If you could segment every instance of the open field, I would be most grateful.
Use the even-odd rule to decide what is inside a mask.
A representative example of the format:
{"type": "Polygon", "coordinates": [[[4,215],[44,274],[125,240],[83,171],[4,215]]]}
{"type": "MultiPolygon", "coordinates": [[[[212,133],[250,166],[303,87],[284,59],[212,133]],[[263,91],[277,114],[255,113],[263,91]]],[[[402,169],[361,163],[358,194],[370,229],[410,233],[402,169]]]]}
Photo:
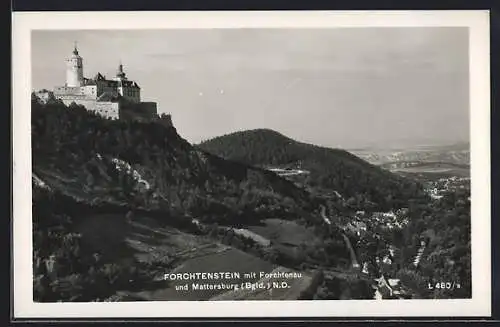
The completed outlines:
{"type": "Polygon", "coordinates": [[[390,170],[394,172],[413,173],[427,173],[444,174],[448,174],[456,176],[466,177],[470,175],[470,168],[466,166],[446,164],[447,163],[429,163],[427,164],[423,164],[407,167],[392,169],[390,170]]]}
{"type": "Polygon", "coordinates": [[[296,246],[315,238],[313,231],[294,222],[273,218],[271,219],[267,219],[263,221],[264,225],[247,226],[247,229],[265,238],[270,240],[274,243],[280,243],[288,245],[296,246]]]}
{"type": "Polygon", "coordinates": [[[466,178],[470,177],[470,167],[466,165],[462,165],[446,163],[419,163],[421,164],[404,167],[390,169],[391,172],[395,173],[412,178],[416,178],[425,181],[432,181],[437,180],[442,178],[446,178],[457,177],[466,178]]]}

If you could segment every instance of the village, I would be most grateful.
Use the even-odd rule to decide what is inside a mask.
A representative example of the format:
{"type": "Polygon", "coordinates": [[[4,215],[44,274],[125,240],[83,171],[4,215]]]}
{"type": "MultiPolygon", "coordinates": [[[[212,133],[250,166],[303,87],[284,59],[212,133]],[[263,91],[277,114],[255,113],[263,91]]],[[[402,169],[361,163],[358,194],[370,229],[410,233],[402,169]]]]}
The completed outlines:
{"type": "Polygon", "coordinates": [[[426,190],[430,196],[434,199],[438,199],[442,198],[444,193],[455,190],[460,189],[465,189],[470,188],[470,177],[461,177],[453,176],[451,177],[446,177],[440,178],[434,181],[429,181],[426,190]]]}

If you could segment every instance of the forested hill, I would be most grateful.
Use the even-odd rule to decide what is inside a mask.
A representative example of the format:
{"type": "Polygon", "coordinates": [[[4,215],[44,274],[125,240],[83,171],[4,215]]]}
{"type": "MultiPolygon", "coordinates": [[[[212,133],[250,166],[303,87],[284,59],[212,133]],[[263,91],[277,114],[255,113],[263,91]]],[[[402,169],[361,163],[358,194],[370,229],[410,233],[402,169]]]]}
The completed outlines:
{"type": "Polygon", "coordinates": [[[95,204],[104,203],[173,211],[208,221],[231,224],[272,216],[287,218],[303,217],[317,208],[318,204],[303,189],[269,171],[222,159],[195,148],[178,135],[174,127],[155,122],[145,123],[126,121],[106,120],[76,105],[69,108],[60,103],[43,104],[32,101],[32,133],[33,171],[35,176],[52,188],[81,201],[95,204]]]}
{"type": "Polygon", "coordinates": [[[224,158],[264,167],[299,168],[309,173],[303,182],[312,187],[326,188],[340,193],[352,206],[361,209],[369,209],[386,210],[396,207],[404,206],[408,200],[424,196],[422,186],[413,181],[405,179],[373,165],[359,158],[344,150],[317,146],[296,141],[275,131],[267,129],[256,129],[229,134],[214,138],[198,145],[199,148],[224,158]]]}

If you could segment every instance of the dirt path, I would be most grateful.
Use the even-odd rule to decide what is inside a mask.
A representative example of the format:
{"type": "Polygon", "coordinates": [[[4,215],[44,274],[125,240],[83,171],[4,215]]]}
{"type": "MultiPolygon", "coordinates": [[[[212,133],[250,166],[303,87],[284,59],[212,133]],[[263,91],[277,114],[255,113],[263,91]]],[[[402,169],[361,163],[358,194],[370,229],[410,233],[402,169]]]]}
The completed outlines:
{"type": "MultiPolygon", "coordinates": [[[[343,232],[342,234],[347,248],[348,248],[350,256],[351,262],[353,268],[359,268],[360,266],[356,256],[355,252],[349,239],[343,232]]],[[[331,221],[326,215],[326,209],[324,205],[321,205],[320,213],[325,222],[329,225],[331,225],[331,221]]]]}

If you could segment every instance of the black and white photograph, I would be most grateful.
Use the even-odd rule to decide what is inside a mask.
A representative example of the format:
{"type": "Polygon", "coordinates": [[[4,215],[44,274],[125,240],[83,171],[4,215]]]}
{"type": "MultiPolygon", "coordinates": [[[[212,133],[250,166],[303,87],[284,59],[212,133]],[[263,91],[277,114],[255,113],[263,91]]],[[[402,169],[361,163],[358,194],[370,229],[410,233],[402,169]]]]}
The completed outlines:
{"type": "MultiPolygon", "coordinates": [[[[201,302],[246,303],[291,302],[298,306],[314,304],[328,312],[327,306],[367,306],[379,303],[408,303],[429,300],[477,301],[489,304],[489,286],[480,286],[481,278],[488,282],[489,252],[489,216],[480,193],[488,186],[489,162],[484,163],[489,134],[483,124],[490,110],[487,102],[475,102],[490,89],[473,92],[470,84],[488,86],[489,77],[479,75],[471,66],[478,59],[471,27],[466,24],[360,25],[269,26],[181,27],[134,28],[134,20],[117,28],[102,17],[79,25],[63,19],[61,29],[53,22],[29,30],[30,40],[24,40],[27,61],[23,107],[25,147],[13,150],[27,151],[23,181],[26,195],[22,200],[28,217],[15,217],[29,235],[24,237],[23,257],[30,257],[22,288],[31,292],[33,304],[124,302],[188,305],[201,302]]],[[[487,21],[487,13],[471,13],[472,21],[487,21]]],[[[459,315],[464,308],[457,305],[442,311],[459,315]]]]}

